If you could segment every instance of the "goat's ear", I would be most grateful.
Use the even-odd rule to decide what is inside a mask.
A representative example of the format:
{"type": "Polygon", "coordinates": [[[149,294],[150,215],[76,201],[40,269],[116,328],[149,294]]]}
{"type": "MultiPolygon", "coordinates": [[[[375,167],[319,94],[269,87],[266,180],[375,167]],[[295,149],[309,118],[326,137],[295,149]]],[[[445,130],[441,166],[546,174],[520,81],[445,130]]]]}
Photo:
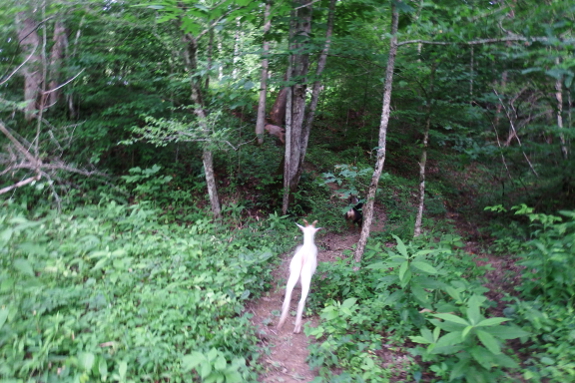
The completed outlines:
{"type": "Polygon", "coordinates": [[[295,223],[303,232],[304,228],[304,227],[297,223],[295,223]]]}

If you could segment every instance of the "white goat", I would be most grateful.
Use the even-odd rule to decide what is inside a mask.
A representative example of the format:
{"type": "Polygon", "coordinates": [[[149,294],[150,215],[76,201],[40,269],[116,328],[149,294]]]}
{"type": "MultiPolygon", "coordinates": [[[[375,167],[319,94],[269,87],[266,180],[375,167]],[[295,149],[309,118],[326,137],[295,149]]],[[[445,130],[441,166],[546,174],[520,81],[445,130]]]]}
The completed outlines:
{"type": "Polygon", "coordinates": [[[302,230],[304,238],[303,245],[298,246],[290,264],[290,274],[286,288],[285,299],[283,303],[281,317],[278,325],[278,329],[282,327],[287,318],[293,289],[297,282],[300,281],[301,289],[301,297],[298,306],[296,319],[294,333],[300,333],[302,325],[302,316],[306,299],[310,289],[311,279],[317,267],[317,248],[314,242],[314,237],[316,232],[322,228],[315,228],[316,220],[311,225],[304,219],[305,227],[295,223],[302,230]]]}

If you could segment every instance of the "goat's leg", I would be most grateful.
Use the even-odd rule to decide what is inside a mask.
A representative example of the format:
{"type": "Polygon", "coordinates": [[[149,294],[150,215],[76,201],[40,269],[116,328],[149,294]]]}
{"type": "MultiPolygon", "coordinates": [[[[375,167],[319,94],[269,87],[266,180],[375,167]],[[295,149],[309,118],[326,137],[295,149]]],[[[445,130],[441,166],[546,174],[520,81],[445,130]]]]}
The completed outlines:
{"type": "Polygon", "coordinates": [[[284,301],[283,303],[281,317],[280,315],[280,320],[277,327],[279,330],[283,325],[288,317],[289,311],[289,307],[291,302],[291,298],[292,292],[299,278],[299,270],[290,270],[290,276],[287,283],[284,301]]]}
{"type": "Polygon", "coordinates": [[[311,280],[313,273],[310,269],[310,265],[304,265],[301,274],[301,297],[298,306],[296,320],[295,324],[294,333],[300,333],[302,325],[302,317],[305,304],[310,288],[311,280]]]}

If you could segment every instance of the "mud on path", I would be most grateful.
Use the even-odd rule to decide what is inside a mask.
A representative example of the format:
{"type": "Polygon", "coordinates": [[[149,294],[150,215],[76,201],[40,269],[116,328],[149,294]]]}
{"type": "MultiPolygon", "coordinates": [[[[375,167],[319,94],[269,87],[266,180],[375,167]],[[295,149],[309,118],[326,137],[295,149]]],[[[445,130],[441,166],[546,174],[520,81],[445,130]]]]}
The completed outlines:
{"type": "MultiPolygon", "coordinates": [[[[276,284],[266,295],[248,305],[247,311],[253,314],[252,323],[256,326],[260,339],[263,354],[259,362],[264,370],[257,381],[264,383],[294,383],[311,382],[317,375],[317,371],[312,371],[306,361],[309,353],[307,349],[308,345],[312,340],[305,335],[303,329],[301,334],[293,334],[295,317],[291,316],[279,332],[276,327],[284,297],[285,287],[289,272],[289,264],[296,246],[301,244],[302,238],[301,232],[296,232],[294,224],[294,248],[288,253],[281,255],[282,263],[273,273],[276,284]]],[[[331,233],[327,227],[316,234],[316,244],[318,248],[318,264],[322,262],[331,262],[343,257],[344,250],[352,250],[359,239],[360,234],[357,228],[350,228],[341,233],[331,233]]],[[[376,232],[382,230],[385,220],[385,213],[376,206],[371,231],[376,232]]],[[[296,285],[289,310],[294,311],[299,300],[300,292],[299,286],[296,285]]],[[[303,317],[304,329],[306,321],[313,327],[317,327],[319,320],[318,316],[303,317]]],[[[314,277],[312,281],[310,295],[314,293],[314,277]]],[[[317,226],[322,226],[320,221],[317,226]]],[[[313,220],[312,216],[307,220],[313,220]]]]}

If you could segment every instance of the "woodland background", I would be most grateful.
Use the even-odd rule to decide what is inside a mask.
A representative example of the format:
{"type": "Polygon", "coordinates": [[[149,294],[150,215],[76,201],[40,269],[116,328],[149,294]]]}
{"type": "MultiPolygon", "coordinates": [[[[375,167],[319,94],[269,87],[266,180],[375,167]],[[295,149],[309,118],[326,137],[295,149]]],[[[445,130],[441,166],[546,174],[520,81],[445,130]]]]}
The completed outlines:
{"type": "Polygon", "coordinates": [[[445,381],[489,382],[528,381],[566,382],[575,380],[575,249],[575,164],[572,156],[575,52],[575,4],[567,0],[439,1],[307,0],[263,2],[244,0],[202,1],[5,0],[0,7],[0,316],[0,378],[6,382],[164,381],[255,382],[262,369],[258,337],[243,307],[270,289],[277,256],[296,245],[294,221],[310,216],[334,234],[348,232],[343,217],[354,195],[364,202],[364,223],[358,245],[337,262],[320,265],[309,310],[321,314],[321,325],[305,332],[316,340],[310,347],[310,365],[319,370],[318,382],[445,381]],[[383,345],[389,345],[408,362],[396,367],[383,363],[383,345]],[[377,208],[385,210],[384,231],[370,233],[377,208]],[[491,281],[494,259],[507,266],[491,281]]]}

